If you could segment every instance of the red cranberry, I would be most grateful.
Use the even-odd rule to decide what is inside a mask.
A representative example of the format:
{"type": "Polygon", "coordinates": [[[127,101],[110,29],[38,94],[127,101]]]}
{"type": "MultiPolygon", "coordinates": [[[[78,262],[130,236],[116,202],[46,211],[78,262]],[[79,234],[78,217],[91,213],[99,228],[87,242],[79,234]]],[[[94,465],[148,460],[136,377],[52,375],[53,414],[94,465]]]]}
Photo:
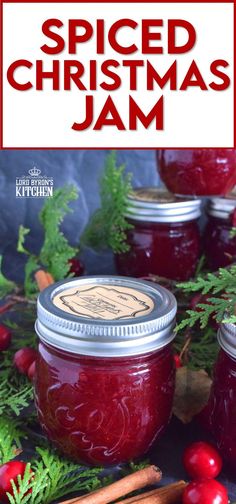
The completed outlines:
{"type": "Polygon", "coordinates": [[[4,325],[0,325],[0,351],[3,351],[8,349],[11,343],[11,333],[9,329],[5,326],[4,325]]]}
{"type": "Polygon", "coordinates": [[[10,502],[9,501],[8,496],[6,495],[8,491],[10,493],[9,494],[13,495],[13,491],[11,483],[11,479],[15,482],[16,486],[18,484],[17,480],[17,476],[20,475],[23,477],[25,470],[27,464],[25,462],[21,461],[17,461],[13,460],[6,463],[1,466],[0,467],[0,501],[6,503],[10,502]]]}
{"type": "Polygon", "coordinates": [[[218,452],[211,444],[204,442],[196,442],[188,446],[184,452],[183,461],[186,471],[191,478],[197,480],[213,479],[217,477],[221,471],[222,467],[222,460],[218,452]]]}
{"type": "Polygon", "coordinates": [[[182,367],[182,364],[181,359],[179,355],[180,354],[174,354],[174,357],[175,365],[177,369],[182,367]]]}
{"type": "Polygon", "coordinates": [[[185,504],[228,504],[228,500],[229,502],[227,491],[225,487],[217,481],[213,479],[209,480],[199,481],[194,481],[188,484],[184,491],[182,503],[185,504]]]}
{"type": "Polygon", "coordinates": [[[28,347],[24,347],[19,350],[15,353],[13,362],[19,372],[23,374],[27,374],[29,369],[29,368],[33,362],[37,359],[38,353],[35,349],[28,347]]]}
{"type": "Polygon", "coordinates": [[[77,258],[75,257],[69,260],[70,265],[70,269],[69,273],[73,274],[73,276],[78,277],[78,276],[82,276],[84,272],[84,267],[83,263],[77,258]]]}

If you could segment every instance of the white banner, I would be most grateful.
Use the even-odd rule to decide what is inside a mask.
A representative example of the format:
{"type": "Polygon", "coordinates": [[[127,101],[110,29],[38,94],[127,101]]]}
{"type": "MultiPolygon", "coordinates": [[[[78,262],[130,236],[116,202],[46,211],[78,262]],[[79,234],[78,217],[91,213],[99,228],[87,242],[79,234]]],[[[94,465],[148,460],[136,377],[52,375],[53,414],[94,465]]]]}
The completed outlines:
{"type": "Polygon", "coordinates": [[[223,3],[64,3],[3,3],[3,147],[44,148],[106,148],[211,147],[233,147],[233,4],[223,3]]]}

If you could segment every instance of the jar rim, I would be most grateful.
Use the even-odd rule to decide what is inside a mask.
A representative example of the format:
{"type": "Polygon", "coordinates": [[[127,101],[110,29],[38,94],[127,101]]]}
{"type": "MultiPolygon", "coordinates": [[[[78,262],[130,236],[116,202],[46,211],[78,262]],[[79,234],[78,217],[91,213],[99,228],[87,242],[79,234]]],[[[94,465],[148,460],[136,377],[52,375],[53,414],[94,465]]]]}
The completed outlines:
{"type": "Polygon", "coordinates": [[[236,208],[236,195],[235,193],[231,193],[227,196],[222,198],[218,197],[210,198],[207,205],[207,211],[208,215],[218,218],[227,219],[229,218],[231,214],[236,208]]]}
{"type": "Polygon", "coordinates": [[[57,348],[82,355],[120,357],[150,352],[166,346],[174,337],[173,331],[177,306],[176,300],[173,294],[165,288],[154,283],[128,277],[112,276],[86,276],[59,282],[47,288],[39,295],[37,305],[38,316],[35,327],[39,338],[57,348]]]}
{"type": "Polygon", "coordinates": [[[220,346],[225,352],[231,356],[231,357],[236,358],[236,325],[232,323],[221,323],[217,333],[217,338],[220,346]]]}
{"type": "Polygon", "coordinates": [[[128,197],[128,205],[126,213],[126,217],[135,220],[165,223],[184,222],[194,220],[200,217],[201,213],[201,200],[197,198],[191,197],[177,196],[162,188],[150,187],[137,187],[139,188],[134,188],[128,197]]]}

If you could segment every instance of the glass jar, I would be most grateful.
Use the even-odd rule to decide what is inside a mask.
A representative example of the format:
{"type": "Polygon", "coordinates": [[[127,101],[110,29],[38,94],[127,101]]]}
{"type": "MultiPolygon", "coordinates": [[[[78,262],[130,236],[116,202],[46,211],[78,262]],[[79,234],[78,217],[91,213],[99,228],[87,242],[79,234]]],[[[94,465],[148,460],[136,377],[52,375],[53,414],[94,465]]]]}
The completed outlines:
{"type": "Polygon", "coordinates": [[[185,149],[175,150],[165,149],[157,152],[158,168],[160,175],[168,190],[176,194],[199,195],[203,196],[210,195],[224,195],[232,189],[236,183],[236,149],[185,149]]]}
{"type": "Polygon", "coordinates": [[[218,338],[221,348],[215,367],[214,372],[213,384],[211,390],[210,397],[207,405],[200,416],[201,423],[210,430],[216,440],[219,449],[226,463],[235,476],[236,472],[236,326],[233,324],[222,324],[218,332],[218,338]]]}
{"type": "Polygon", "coordinates": [[[134,190],[129,199],[129,205],[127,215],[127,220],[134,227],[127,233],[127,242],[129,249],[127,253],[116,254],[115,259],[118,274],[142,277],[152,274],[178,281],[188,280],[194,275],[200,254],[200,237],[197,219],[200,215],[200,199],[179,198],[165,191],[155,188],[140,188],[134,190]]]}
{"type": "Polygon", "coordinates": [[[176,310],[176,300],[168,290],[154,284],[133,279],[107,276],[109,277],[84,277],[52,285],[41,293],[38,300],[38,318],[36,324],[36,330],[40,339],[35,388],[36,404],[40,423],[48,438],[66,455],[76,460],[91,464],[116,464],[145,454],[167,425],[171,416],[175,377],[175,369],[171,348],[176,310]]]}
{"type": "Polygon", "coordinates": [[[221,267],[227,266],[236,261],[236,237],[231,237],[230,233],[232,229],[236,224],[236,217],[235,213],[236,209],[236,198],[235,194],[230,194],[228,198],[214,198],[210,199],[207,209],[208,217],[208,221],[206,225],[203,237],[204,249],[208,267],[214,271],[221,267]]]}

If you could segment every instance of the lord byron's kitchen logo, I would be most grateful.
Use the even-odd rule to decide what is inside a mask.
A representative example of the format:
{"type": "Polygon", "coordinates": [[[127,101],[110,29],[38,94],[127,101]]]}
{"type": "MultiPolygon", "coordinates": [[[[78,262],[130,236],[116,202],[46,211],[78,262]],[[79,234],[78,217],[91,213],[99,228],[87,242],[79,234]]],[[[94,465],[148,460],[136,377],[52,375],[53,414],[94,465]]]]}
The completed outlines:
{"type": "Polygon", "coordinates": [[[28,198],[39,197],[37,198],[52,197],[53,195],[53,178],[45,175],[41,175],[41,170],[35,167],[34,167],[28,171],[28,175],[21,176],[16,178],[16,197],[23,198],[28,198]]]}

